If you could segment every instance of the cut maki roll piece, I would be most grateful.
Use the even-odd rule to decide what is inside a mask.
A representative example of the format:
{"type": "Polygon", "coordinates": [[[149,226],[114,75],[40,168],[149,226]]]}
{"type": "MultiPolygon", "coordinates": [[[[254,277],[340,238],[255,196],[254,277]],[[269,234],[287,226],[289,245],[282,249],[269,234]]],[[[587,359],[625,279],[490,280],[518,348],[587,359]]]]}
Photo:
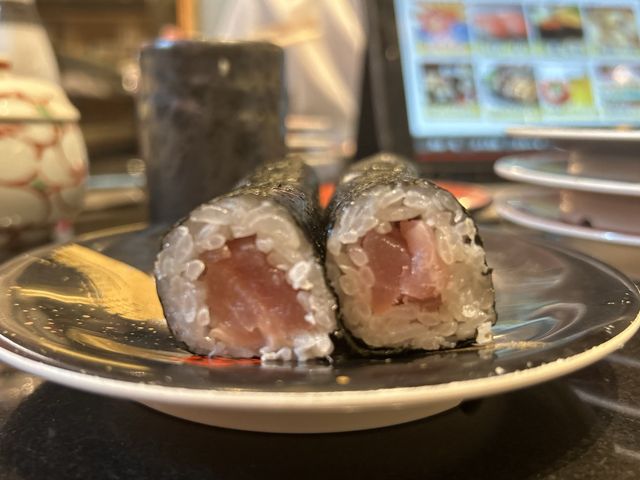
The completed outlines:
{"type": "Polygon", "coordinates": [[[327,274],[338,296],[340,307],[340,316],[347,339],[362,352],[388,354],[415,349],[434,350],[453,347],[467,341],[485,343],[491,340],[491,326],[496,319],[491,271],[485,260],[485,253],[474,222],[466,211],[450,193],[419,177],[410,162],[389,154],[380,154],[355,164],[345,173],[327,210],[327,274]]]}
{"type": "Polygon", "coordinates": [[[334,347],[329,335],[336,329],[335,298],[326,283],[323,267],[324,251],[321,240],[323,233],[318,210],[317,185],[313,173],[296,157],[263,166],[235,190],[195,209],[165,236],[155,264],[155,274],[158,292],[168,324],[174,335],[194,353],[238,358],[259,357],[263,360],[306,360],[330,355],[334,347]]]}

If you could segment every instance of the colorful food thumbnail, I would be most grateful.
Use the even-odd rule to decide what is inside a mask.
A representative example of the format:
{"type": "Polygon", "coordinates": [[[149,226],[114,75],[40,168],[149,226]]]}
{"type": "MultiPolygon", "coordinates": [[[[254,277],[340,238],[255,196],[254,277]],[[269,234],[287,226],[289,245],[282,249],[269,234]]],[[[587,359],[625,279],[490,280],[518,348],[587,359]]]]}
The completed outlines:
{"type": "Polygon", "coordinates": [[[536,83],[533,67],[529,65],[491,64],[484,64],[480,70],[481,104],[486,111],[493,116],[518,119],[528,119],[533,120],[539,118],[538,97],[536,83]]]}
{"type": "Polygon", "coordinates": [[[425,83],[426,90],[428,94],[429,102],[433,104],[444,105],[455,105],[466,104],[476,101],[476,92],[473,75],[473,70],[471,64],[427,64],[423,66],[425,83]]]}
{"type": "Polygon", "coordinates": [[[589,7],[584,9],[585,16],[584,23],[588,41],[591,50],[600,53],[621,53],[627,51],[633,52],[638,50],[640,46],[637,27],[636,17],[632,8],[628,7],[619,7],[615,8],[603,7],[589,7]]]}
{"type": "Polygon", "coordinates": [[[528,50],[528,37],[526,20],[521,5],[487,4],[483,5],[470,5],[468,11],[469,24],[473,41],[473,47],[481,51],[488,50],[497,53],[502,52],[507,53],[511,51],[528,50]]]}
{"type": "Polygon", "coordinates": [[[585,52],[584,41],[584,31],[581,13],[577,5],[561,5],[529,6],[527,11],[530,33],[532,39],[534,51],[542,53],[561,54],[581,54],[585,52]]]}
{"type": "Polygon", "coordinates": [[[532,31],[538,39],[549,41],[582,40],[584,36],[580,11],[577,6],[550,6],[533,6],[529,7],[529,17],[531,21],[532,31]]]}
{"type": "Polygon", "coordinates": [[[484,78],[484,83],[495,100],[512,104],[523,105],[532,105],[537,104],[537,96],[534,73],[532,67],[528,65],[497,65],[488,69],[484,78]]]}
{"type": "Polygon", "coordinates": [[[425,93],[429,116],[472,116],[478,114],[477,97],[473,68],[470,64],[463,64],[449,63],[447,64],[426,64],[422,66],[425,93]]]}
{"type": "Polygon", "coordinates": [[[552,64],[539,65],[536,70],[536,77],[538,85],[539,102],[546,117],[574,117],[579,118],[586,114],[592,114],[596,113],[592,91],[592,87],[587,68],[581,65],[565,65],[556,63],[552,64]]]}
{"type": "Polygon", "coordinates": [[[413,14],[418,49],[420,53],[436,54],[466,53],[469,49],[469,34],[465,16],[464,6],[460,3],[439,3],[435,4],[422,1],[415,4],[413,14]]]}
{"type": "Polygon", "coordinates": [[[599,98],[602,109],[606,117],[610,119],[634,117],[640,114],[640,64],[618,64],[614,65],[601,65],[597,67],[596,72],[597,94],[599,98]]]}

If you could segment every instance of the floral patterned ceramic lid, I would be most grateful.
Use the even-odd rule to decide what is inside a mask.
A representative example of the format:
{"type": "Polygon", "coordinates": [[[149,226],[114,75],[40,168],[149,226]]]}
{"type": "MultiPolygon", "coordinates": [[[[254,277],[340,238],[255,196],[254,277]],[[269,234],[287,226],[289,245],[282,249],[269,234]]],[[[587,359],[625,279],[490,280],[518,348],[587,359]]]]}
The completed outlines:
{"type": "Polygon", "coordinates": [[[74,122],[79,120],[80,116],[79,112],[71,103],[62,89],[56,84],[34,78],[15,75],[11,70],[11,65],[7,60],[0,58],[0,122],[38,122],[42,121],[55,122],[74,122]]]}

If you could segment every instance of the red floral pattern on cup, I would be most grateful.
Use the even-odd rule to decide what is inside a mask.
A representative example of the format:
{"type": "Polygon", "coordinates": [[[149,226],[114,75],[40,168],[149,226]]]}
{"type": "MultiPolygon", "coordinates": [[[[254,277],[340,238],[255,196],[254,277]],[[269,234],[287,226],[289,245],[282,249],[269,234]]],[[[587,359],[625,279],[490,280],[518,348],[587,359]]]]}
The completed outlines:
{"type": "Polygon", "coordinates": [[[61,220],[71,220],[81,209],[85,182],[88,171],[87,154],[79,128],[75,122],[59,123],[49,120],[55,117],[55,113],[48,110],[48,100],[31,98],[22,92],[2,92],[0,96],[0,110],[4,101],[10,100],[14,109],[17,101],[26,109],[34,109],[43,121],[32,121],[0,123],[0,229],[11,229],[49,225],[61,220]]]}

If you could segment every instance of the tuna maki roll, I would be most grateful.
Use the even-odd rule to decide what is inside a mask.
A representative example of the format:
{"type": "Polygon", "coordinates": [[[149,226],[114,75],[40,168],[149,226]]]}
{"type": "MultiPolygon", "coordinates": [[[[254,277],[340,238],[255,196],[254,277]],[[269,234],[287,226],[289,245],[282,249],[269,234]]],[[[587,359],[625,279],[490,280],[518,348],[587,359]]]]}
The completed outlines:
{"type": "Polygon", "coordinates": [[[317,197],[317,184],[312,172],[299,159],[289,158],[263,166],[231,193],[214,199],[194,210],[165,236],[155,264],[157,287],[169,327],[177,338],[185,343],[193,353],[233,357],[259,357],[263,360],[304,360],[331,355],[333,347],[330,335],[336,328],[334,296],[326,284],[323,267],[324,253],[317,197]]]}
{"type": "Polygon", "coordinates": [[[411,163],[393,155],[380,154],[355,164],[345,173],[327,210],[327,274],[339,300],[342,325],[348,338],[362,352],[386,354],[414,349],[434,350],[454,347],[465,341],[487,342],[491,340],[491,326],[496,319],[491,271],[485,260],[485,253],[474,222],[466,211],[450,193],[419,177],[411,163]]]}

